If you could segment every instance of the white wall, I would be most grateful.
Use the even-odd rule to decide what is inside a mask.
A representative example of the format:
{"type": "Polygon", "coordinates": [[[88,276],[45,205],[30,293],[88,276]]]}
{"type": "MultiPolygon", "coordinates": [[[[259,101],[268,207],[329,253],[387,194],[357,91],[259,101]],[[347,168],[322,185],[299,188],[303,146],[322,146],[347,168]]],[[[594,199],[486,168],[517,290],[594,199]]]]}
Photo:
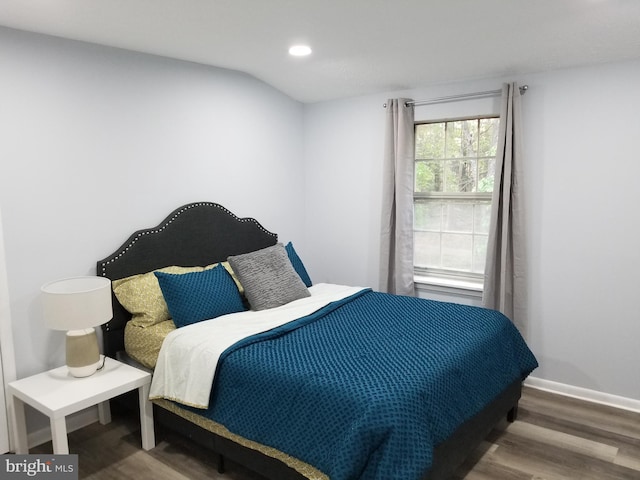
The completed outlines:
{"type": "MultiPolygon", "coordinates": [[[[640,61],[530,75],[511,79],[531,87],[523,98],[525,138],[527,210],[530,259],[530,344],[542,365],[534,373],[535,377],[633,399],[640,400],[640,310],[636,302],[638,287],[637,273],[640,269],[640,215],[636,212],[640,163],[638,159],[640,61]]],[[[402,95],[419,100],[447,95],[497,89],[506,78],[465,82],[401,92],[391,92],[305,106],[305,151],[307,195],[306,222],[307,249],[304,256],[313,279],[377,287],[380,214],[380,176],[384,136],[384,100],[402,95]]],[[[438,119],[498,111],[497,100],[476,100],[416,108],[417,117],[438,119]]]]}
{"type": "Polygon", "coordinates": [[[8,452],[10,448],[10,437],[8,416],[8,412],[13,410],[13,406],[6,396],[5,391],[5,384],[10,382],[16,379],[15,364],[15,358],[10,309],[10,304],[7,281],[5,252],[1,208],[0,209],[0,455],[8,452]]]}
{"type": "Polygon", "coordinates": [[[282,240],[303,244],[302,125],[302,105],[252,77],[236,72],[0,28],[0,190],[18,379],[64,363],[64,334],[45,329],[39,309],[39,288],[44,282],[68,276],[94,274],[96,261],[113,252],[136,229],[155,226],[175,208],[186,203],[205,200],[221,203],[238,215],[257,217],[266,228],[278,233],[282,240]]]}

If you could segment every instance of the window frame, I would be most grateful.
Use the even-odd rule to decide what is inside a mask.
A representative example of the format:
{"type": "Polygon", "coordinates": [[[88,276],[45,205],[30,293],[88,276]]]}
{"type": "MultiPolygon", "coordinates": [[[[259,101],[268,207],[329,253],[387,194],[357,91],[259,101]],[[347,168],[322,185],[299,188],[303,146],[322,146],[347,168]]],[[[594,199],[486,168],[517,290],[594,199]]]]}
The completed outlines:
{"type": "MultiPolygon", "coordinates": [[[[482,293],[484,281],[484,273],[468,272],[458,270],[439,268],[431,268],[416,266],[414,257],[414,276],[416,283],[435,285],[439,287],[461,289],[482,293]]],[[[415,212],[417,201],[424,200],[459,200],[466,201],[473,200],[488,202],[491,207],[494,192],[416,192],[414,179],[413,207],[415,212]]],[[[468,121],[479,121],[485,119],[497,119],[499,124],[500,114],[491,113],[432,120],[415,120],[414,129],[421,125],[468,121]]],[[[418,161],[427,161],[431,159],[418,159],[414,152],[414,172],[418,161]]],[[[484,156],[480,157],[470,157],[476,160],[490,158],[495,160],[496,156],[484,156]]],[[[453,157],[442,160],[461,160],[466,157],[453,157]]],[[[413,234],[420,231],[416,227],[414,217],[413,234]]],[[[474,236],[473,230],[469,235],[474,236]]],[[[441,229],[440,233],[447,233],[441,229]]]]}

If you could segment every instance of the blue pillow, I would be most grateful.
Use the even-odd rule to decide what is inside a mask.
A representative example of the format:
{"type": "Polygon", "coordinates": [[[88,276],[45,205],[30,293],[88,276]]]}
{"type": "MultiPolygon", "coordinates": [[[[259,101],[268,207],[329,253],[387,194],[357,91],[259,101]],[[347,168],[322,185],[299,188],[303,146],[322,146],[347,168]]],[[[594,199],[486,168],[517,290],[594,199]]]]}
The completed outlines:
{"type": "Polygon", "coordinates": [[[284,247],[292,264],[294,268],[302,280],[306,287],[312,287],[312,282],[306,270],[302,261],[297,254],[291,242],[290,242],[284,247]]]}
{"type": "Polygon", "coordinates": [[[234,313],[245,310],[241,296],[233,279],[224,267],[220,264],[212,269],[196,272],[181,274],[171,274],[157,271],[153,273],[157,278],[170,314],[177,328],[230,313],[234,313]]]}

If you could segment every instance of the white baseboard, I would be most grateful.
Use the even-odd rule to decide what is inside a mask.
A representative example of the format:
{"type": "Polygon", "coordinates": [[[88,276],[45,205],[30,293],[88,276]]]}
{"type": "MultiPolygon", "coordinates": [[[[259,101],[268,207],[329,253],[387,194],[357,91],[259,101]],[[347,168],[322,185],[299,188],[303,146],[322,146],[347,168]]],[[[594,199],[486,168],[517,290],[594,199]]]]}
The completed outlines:
{"type": "MultiPolygon", "coordinates": [[[[68,433],[87,426],[98,421],[98,411],[97,407],[92,407],[74,414],[70,415],[66,418],[67,431],[68,433]]],[[[47,427],[28,433],[28,444],[29,448],[37,446],[52,440],[51,429],[47,427]]]]}
{"type": "Polygon", "coordinates": [[[550,392],[574,398],[635,412],[640,413],[640,400],[619,396],[570,385],[533,377],[530,377],[525,380],[525,385],[533,388],[550,392]]]}

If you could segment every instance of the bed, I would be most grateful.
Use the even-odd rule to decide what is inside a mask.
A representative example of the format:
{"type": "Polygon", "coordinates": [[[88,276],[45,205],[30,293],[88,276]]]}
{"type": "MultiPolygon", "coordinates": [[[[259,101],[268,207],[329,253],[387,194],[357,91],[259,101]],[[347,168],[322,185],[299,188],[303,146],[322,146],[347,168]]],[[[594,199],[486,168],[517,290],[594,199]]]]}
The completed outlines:
{"type": "MultiPolygon", "coordinates": [[[[252,335],[221,350],[220,363],[212,371],[212,386],[203,404],[173,397],[170,389],[153,400],[156,423],[181,433],[216,453],[220,472],[224,469],[224,459],[229,459],[274,480],[417,478],[432,480],[448,478],[501,419],[515,420],[522,381],[538,364],[511,323],[498,313],[478,308],[383,294],[364,288],[312,285],[299,258],[286,247],[292,265],[309,294],[283,305],[261,309],[267,316],[280,317],[280,308],[305,304],[301,316],[252,335]],[[483,351],[470,346],[467,363],[479,367],[462,367],[451,345],[463,337],[469,342],[486,344],[483,351]],[[495,331],[476,341],[474,321],[493,325],[495,331]],[[305,305],[336,289],[341,293],[315,309],[305,305]],[[436,391],[425,391],[421,385],[430,382],[432,377],[438,377],[436,391]],[[394,312],[391,319],[372,319],[385,309],[394,312]],[[441,390],[447,390],[440,401],[422,405],[441,390]],[[402,325],[399,321],[410,313],[418,319],[402,325]],[[449,332],[436,342],[430,337],[436,331],[449,332]],[[430,354],[422,350],[426,341],[435,344],[430,354]],[[452,357],[454,365],[439,360],[452,357]],[[332,365],[319,365],[330,357],[332,365]],[[294,356],[304,350],[304,359],[294,356]]],[[[229,271],[228,258],[239,268],[244,268],[240,261],[259,252],[284,249],[277,236],[252,218],[239,218],[218,203],[198,202],[179,207],[156,227],[135,232],[111,255],[97,262],[97,274],[115,282],[167,268],[155,276],[160,284],[177,279],[226,276],[229,271]],[[177,272],[170,269],[178,266],[195,270],[177,272]]],[[[103,326],[104,354],[144,368],[155,367],[154,382],[171,377],[175,357],[161,351],[157,364],[130,353],[132,340],[125,341],[125,331],[133,329],[132,314],[114,297],[114,318],[103,326]]],[[[188,332],[200,338],[213,321],[194,322],[186,328],[167,328],[172,336],[188,332]]],[[[180,302],[180,282],[175,301],[166,290],[162,290],[174,314],[180,302]]],[[[217,320],[255,313],[235,310],[217,320]]],[[[248,297],[257,302],[251,290],[240,297],[246,310],[248,297]]],[[[234,277],[232,285],[241,289],[243,283],[234,277]]],[[[195,382],[201,399],[201,390],[203,382],[195,382]]],[[[162,351],[170,342],[160,341],[162,351]]],[[[254,274],[241,278],[249,283],[254,274]]]]}

